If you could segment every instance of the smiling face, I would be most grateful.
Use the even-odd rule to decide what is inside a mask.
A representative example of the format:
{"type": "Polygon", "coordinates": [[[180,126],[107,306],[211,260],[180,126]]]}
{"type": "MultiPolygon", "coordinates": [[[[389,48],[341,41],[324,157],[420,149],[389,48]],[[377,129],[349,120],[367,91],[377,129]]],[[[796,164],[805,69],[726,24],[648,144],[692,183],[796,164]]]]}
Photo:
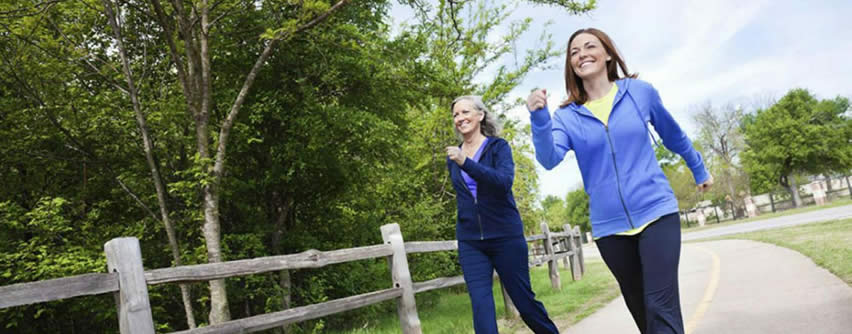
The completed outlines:
{"type": "Polygon", "coordinates": [[[607,63],[612,59],[606,51],[601,42],[596,36],[588,33],[581,33],[574,38],[569,46],[570,64],[575,74],[582,79],[586,80],[600,76],[606,76],[607,63]]]}
{"type": "Polygon", "coordinates": [[[476,109],[474,103],[469,100],[459,100],[453,107],[453,119],[455,128],[461,135],[465,136],[480,131],[480,124],[485,115],[483,113],[476,109]]]}

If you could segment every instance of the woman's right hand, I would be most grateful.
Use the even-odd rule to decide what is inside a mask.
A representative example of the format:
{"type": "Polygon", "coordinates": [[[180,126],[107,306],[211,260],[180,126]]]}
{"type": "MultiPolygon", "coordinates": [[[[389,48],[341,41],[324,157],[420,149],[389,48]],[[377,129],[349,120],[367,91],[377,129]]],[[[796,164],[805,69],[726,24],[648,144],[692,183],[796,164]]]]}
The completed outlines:
{"type": "Polygon", "coordinates": [[[537,89],[532,92],[529,96],[527,100],[527,107],[530,112],[544,108],[547,104],[546,89],[537,89]]]}

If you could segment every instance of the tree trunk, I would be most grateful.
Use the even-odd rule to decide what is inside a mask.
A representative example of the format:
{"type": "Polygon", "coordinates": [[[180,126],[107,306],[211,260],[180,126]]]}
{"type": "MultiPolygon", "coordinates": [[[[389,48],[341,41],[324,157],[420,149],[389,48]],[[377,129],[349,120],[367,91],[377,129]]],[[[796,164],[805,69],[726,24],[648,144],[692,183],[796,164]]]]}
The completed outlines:
{"type": "Polygon", "coordinates": [[[726,184],[728,189],[727,189],[731,199],[732,203],[737,203],[733,205],[738,209],[741,205],[737,205],[738,203],[736,194],[733,180],[732,179],[732,174],[729,168],[725,169],[726,184]]]}
{"type": "Polygon", "coordinates": [[[826,190],[826,195],[828,196],[833,190],[831,176],[830,174],[825,174],[826,190]]]}
{"type": "MultiPolygon", "coordinates": [[[[204,193],[204,203],[203,207],[205,223],[204,222],[203,232],[207,249],[208,263],[218,263],[223,261],[221,250],[221,238],[219,214],[219,203],[214,184],[209,184],[203,187],[204,193]]],[[[209,281],[211,307],[209,315],[209,320],[210,324],[218,324],[230,320],[230,314],[226,288],[226,284],[224,279],[218,279],[209,281]]]]}
{"type": "Polygon", "coordinates": [[[850,183],[849,176],[846,176],[845,178],[847,183],[847,187],[849,191],[849,195],[851,199],[852,197],[852,183],[850,183]]]}
{"type": "MultiPolygon", "coordinates": [[[[282,252],[282,243],[283,235],[286,230],[286,225],[291,209],[293,202],[292,198],[281,199],[278,192],[273,192],[273,203],[276,213],[275,222],[272,239],[272,250],[281,256],[282,252]]],[[[279,283],[282,293],[282,301],[281,310],[285,310],[291,308],[291,279],[289,270],[281,270],[279,273],[279,283]]],[[[284,324],[276,332],[285,334],[289,332],[290,324],[284,324]]]]}
{"type": "Polygon", "coordinates": [[[795,177],[792,173],[788,176],[789,186],[790,184],[789,189],[792,195],[794,207],[798,208],[802,206],[802,202],[800,196],[798,188],[798,184],[796,182],[795,177]]]}
{"type": "MultiPolygon", "coordinates": [[[[121,36],[121,32],[112,4],[109,0],[103,0],[104,9],[112,29],[122,64],[125,80],[128,85],[127,90],[129,94],[137,123],[143,142],[143,148],[157,196],[161,219],[165,227],[175,267],[181,265],[180,253],[174,227],[170,220],[170,216],[166,201],[166,192],[154,156],[153,144],[147,126],[147,122],[138,98],[138,92],[133,79],[133,75],[121,36]]],[[[187,284],[179,284],[188,326],[191,329],[196,327],[189,288],[187,284]]]]}

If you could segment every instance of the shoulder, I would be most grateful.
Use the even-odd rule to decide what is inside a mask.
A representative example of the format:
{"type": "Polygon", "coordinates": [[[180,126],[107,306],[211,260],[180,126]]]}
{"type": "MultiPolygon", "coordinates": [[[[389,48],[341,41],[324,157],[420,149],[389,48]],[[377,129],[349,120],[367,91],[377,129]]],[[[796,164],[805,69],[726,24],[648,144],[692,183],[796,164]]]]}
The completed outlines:
{"type": "Polygon", "coordinates": [[[653,85],[646,81],[638,79],[632,78],[624,78],[617,81],[616,83],[619,87],[628,91],[632,94],[636,95],[640,95],[655,94],[656,90],[653,85]]]}
{"type": "Polygon", "coordinates": [[[504,139],[500,137],[488,137],[489,143],[489,145],[499,148],[502,147],[509,146],[509,142],[504,139]]]}
{"type": "Polygon", "coordinates": [[[511,147],[508,141],[500,137],[488,137],[489,142],[488,144],[491,148],[492,152],[503,152],[507,151],[511,152],[511,147]]]}

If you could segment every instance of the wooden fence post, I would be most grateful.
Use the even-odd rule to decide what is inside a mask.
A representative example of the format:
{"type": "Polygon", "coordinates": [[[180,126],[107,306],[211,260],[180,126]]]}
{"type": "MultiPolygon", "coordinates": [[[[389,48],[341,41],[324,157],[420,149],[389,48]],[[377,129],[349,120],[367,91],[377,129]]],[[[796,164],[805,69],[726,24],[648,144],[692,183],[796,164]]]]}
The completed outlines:
{"type": "Polygon", "coordinates": [[[416,307],[413,286],[408,264],[403,238],[398,224],[389,224],[381,226],[382,237],[385,244],[390,245],[393,251],[393,255],[388,258],[394,286],[402,289],[402,294],[398,303],[398,314],[403,334],[421,334],[422,330],[416,307]]]}
{"type": "Polygon", "coordinates": [[[579,263],[581,279],[585,272],[585,264],[583,252],[582,241],[581,231],[579,226],[574,226],[574,234],[576,238],[575,248],[577,251],[575,255],[579,263]]]}
{"type": "Polygon", "coordinates": [[[552,258],[554,254],[552,241],[553,239],[548,226],[546,223],[541,223],[541,230],[545,237],[543,241],[544,243],[545,252],[546,256],[550,258],[548,261],[549,274],[553,289],[557,291],[561,290],[561,283],[557,266],[558,264],[557,260],[552,258]]]}
{"type": "MultiPolygon", "coordinates": [[[[508,319],[516,319],[520,317],[520,313],[519,312],[512,301],[507,291],[501,281],[498,281],[501,287],[504,303],[505,317],[508,319]]],[[[495,272],[495,277],[500,278],[495,272]]]]}
{"type": "Polygon", "coordinates": [[[564,240],[565,244],[565,248],[567,252],[572,252],[572,255],[563,258],[563,262],[566,270],[571,269],[573,270],[573,253],[575,250],[572,244],[571,237],[573,231],[570,224],[563,224],[563,231],[567,235],[564,240]]]}
{"type": "Polygon", "coordinates": [[[569,246],[569,250],[571,253],[570,259],[572,278],[575,281],[581,279],[581,271],[579,262],[577,254],[579,252],[575,243],[574,233],[574,229],[568,224],[563,227],[570,235],[568,239],[569,246]]]}
{"type": "Polygon", "coordinates": [[[121,334],[155,334],[154,327],[146,282],[142,262],[141,251],[138,239],[130,237],[112,239],[104,245],[107,260],[108,272],[118,272],[119,288],[117,295],[119,325],[121,334]]]}

